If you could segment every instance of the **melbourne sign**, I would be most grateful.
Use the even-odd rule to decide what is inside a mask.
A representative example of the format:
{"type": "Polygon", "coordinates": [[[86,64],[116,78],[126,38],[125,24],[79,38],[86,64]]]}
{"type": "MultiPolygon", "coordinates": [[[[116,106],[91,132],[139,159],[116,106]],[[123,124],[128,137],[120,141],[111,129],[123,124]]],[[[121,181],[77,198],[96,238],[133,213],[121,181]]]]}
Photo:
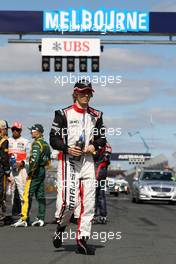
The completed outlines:
{"type": "Polygon", "coordinates": [[[87,31],[110,32],[129,32],[127,31],[136,32],[149,32],[149,12],[132,11],[128,11],[106,10],[102,9],[94,12],[93,11],[89,11],[85,9],[80,10],[76,10],[62,11],[63,10],[55,11],[45,11],[43,14],[43,31],[66,31],[70,32],[73,31],[82,32],[87,31]]]}
{"type": "Polygon", "coordinates": [[[159,34],[167,35],[172,34],[176,35],[176,12],[156,12],[134,11],[121,11],[115,8],[112,10],[101,9],[94,12],[89,10],[81,9],[82,10],[57,11],[17,11],[5,10],[7,11],[0,10],[0,34],[41,34],[48,35],[49,33],[53,34],[72,33],[77,32],[87,34],[90,32],[104,33],[108,32],[108,35],[123,35],[124,33],[132,35],[161,35],[159,34]]]}

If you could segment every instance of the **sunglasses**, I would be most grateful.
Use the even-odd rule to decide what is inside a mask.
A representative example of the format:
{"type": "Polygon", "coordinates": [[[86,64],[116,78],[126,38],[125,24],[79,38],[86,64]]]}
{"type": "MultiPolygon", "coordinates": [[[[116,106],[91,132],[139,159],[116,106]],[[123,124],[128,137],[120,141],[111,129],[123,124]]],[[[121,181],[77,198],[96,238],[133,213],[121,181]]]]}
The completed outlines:
{"type": "Polygon", "coordinates": [[[82,97],[87,96],[85,95],[92,96],[92,92],[89,90],[87,91],[79,92],[78,95],[82,97]]]}
{"type": "Polygon", "coordinates": [[[20,128],[12,127],[11,130],[12,132],[17,131],[17,132],[21,132],[21,129],[20,128]]]}

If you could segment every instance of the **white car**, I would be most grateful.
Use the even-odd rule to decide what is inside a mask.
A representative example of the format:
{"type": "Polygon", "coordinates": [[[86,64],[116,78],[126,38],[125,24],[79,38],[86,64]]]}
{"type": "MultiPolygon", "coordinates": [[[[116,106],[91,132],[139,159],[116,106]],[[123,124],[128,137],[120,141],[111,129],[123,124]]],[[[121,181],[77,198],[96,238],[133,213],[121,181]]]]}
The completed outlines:
{"type": "Polygon", "coordinates": [[[127,181],[125,180],[123,176],[119,175],[113,178],[114,179],[109,179],[109,186],[108,184],[110,194],[115,194],[115,196],[118,196],[120,192],[121,193],[129,194],[130,192],[129,185],[127,181]]]}
{"type": "Polygon", "coordinates": [[[143,201],[153,201],[151,200],[160,201],[167,201],[170,203],[175,204],[176,202],[176,183],[175,178],[172,172],[168,171],[154,170],[143,170],[140,174],[138,180],[133,181],[132,190],[132,202],[136,202],[139,203],[143,201]]]}

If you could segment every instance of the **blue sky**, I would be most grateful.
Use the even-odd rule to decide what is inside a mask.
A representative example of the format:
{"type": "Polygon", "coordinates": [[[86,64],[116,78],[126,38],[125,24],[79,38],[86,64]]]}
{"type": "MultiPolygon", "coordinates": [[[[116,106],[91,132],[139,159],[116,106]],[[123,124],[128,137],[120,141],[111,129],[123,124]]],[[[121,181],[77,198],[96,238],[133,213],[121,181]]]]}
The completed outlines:
{"type": "MultiPolygon", "coordinates": [[[[18,0],[12,1],[14,0],[8,0],[1,2],[0,10],[42,10],[47,9],[52,10],[63,9],[67,9],[71,7],[76,8],[80,8],[78,7],[82,6],[86,8],[90,8],[91,10],[95,10],[99,8],[105,7],[106,8],[114,8],[115,6],[114,1],[112,0],[107,1],[109,2],[103,1],[78,1],[65,1],[61,2],[61,1],[38,0],[38,1],[34,0],[28,1],[18,0]]],[[[120,0],[116,6],[116,8],[120,9],[137,10],[141,10],[145,9],[149,11],[174,11],[173,6],[175,9],[175,1],[173,0],[162,0],[158,1],[156,0],[128,1],[124,1],[120,0]]]]}
{"type": "MultiPolygon", "coordinates": [[[[160,46],[148,45],[120,45],[116,46],[105,46],[105,50],[101,55],[101,71],[97,76],[121,76],[122,83],[104,86],[101,82],[94,85],[96,92],[91,104],[104,112],[104,119],[107,127],[122,128],[122,136],[109,136],[109,140],[112,145],[114,152],[126,152],[130,151],[145,152],[145,148],[139,136],[128,137],[128,132],[140,131],[140,133],[145,139],[153,155],[162,153],[166,155],[170,161],[171,165],[176,166],[172,153],[175,152],[176,144],[176,137],[172,134],[176,133],[175,123],[176,117],[175,103],[176,95],[176,76],[175,72],[176,64],[176,57],[175,46],[164,45],[160,46]]],[[[53,116],[53,111],[58,108],[63,107],[72,103],[71,97],[72,85],[60,86],[54,82],[56,73],[52,72],[46,74],[41,72],[41,55],[38,51],[37,45],[23,45],[7,44],[7,36],[1,36],[0,47],[1,64],[0,65],[0,85],[1,97],[0,95],[1,118],[8,120],[10,124],[15,120],[21,121],[24,126],[24,135],[29,138],[29,134],[26,128],[36,121],[44,124],[45,128],[45,136],[48,140],[48,132],[50,128],[53,116]]],[[[11,1],[5,0],[0,5],[0,10],[66,10],[71,7],[78,9],[83,6],[81,1],[23,1],[19,0],[11,1]]],[[[114,1],[108,1],[108,9],[116,8],[122,10],[165,11],[176,11],[176,5],[175,1],[164,1],[146,0],[144,1],[121,1],[115,6],[114,1]]],[[[96,10],[107,6],[107,1],[84,1],[84,7],[91,10],[96,10]]],[[[68,75],[68,73],[64,72],[62,74],[68,75]]]]}
{"type": "MultiPolygon", "coordinates": [[[[99,8],[103,6],[107,8],[115,7],[114,6],[114,1],[102,2],[104,1],[95,1],[91,3],[90,1],[84,1],[84,5],[82,1],[64,1],[64,2],[44,0],[37,1],[33,0],[29,1],[15,0],[16,1],[10,0],[12,1],[6,1],[2,3],[1,4],[1,9],[6,10],[4,9],[11,10],[33,10],[56,9],[56,10],[60,8],[67,9],[71,7],[78,7],[83,6],[86,8],[91,8],[91,10],[93,10],[99,8]]],[[[118,1],[118,8],[121,9],[125,9],[127,8],[132,10],[136,9],[140,9],[149,8],[149,9],[160,2],[164,2],[166,1],[161,1],[152,0],[148,1],[141,1],[138,3],[135,1],[118,1]]]]}

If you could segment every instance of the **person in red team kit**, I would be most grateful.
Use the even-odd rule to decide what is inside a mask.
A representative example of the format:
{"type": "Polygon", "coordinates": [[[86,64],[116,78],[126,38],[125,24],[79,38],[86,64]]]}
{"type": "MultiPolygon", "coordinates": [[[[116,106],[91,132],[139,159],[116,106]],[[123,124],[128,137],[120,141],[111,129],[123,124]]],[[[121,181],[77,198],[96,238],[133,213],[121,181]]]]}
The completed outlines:
{"type": "Polygon", "coordinates": [[[62,158],[59,162],[59,168],[60,174],[58,178],[58,186],[62,184],[62,209],[61,209],[57,228],[53,238],[53,243],[56,248],[59,248],[62,244],[62,237],[66,227],[69,225],[70,219],[76,207],[81,203],[81,210],[78,223],[77,240],[77,248],[76,253],[85,254],[94,254],[95,250],[86,244],[91,232],[92,219],[94,215],[95,199],[95,169],[93,155],[98,149],[104,147],[106,143],[105,130],[101,112],[92,108],[88,104],[90,99],[93,95],[94,90],[93,89],[91,83],[86,80],[79,80],[74,87],[73,94],[74,104],[64,109],[55,111],[55,115],[50,134],[50,143],[53,148],[62,152],[62,158]]]}
{"type": "Polygon", "coordinates": [[[29,141],[21,136],[22,130],[22,124],[19,122],[14,122],[12,125],[11,129],[12,133],[12,137],[10,138],[9,139],[9,150],[10,160],[12,172],[11,172],[14,178],[14,184],[12,192],[12,205],[13,203],[12,211],[12,215],[20,215],[21,213],[21,208],[23,201],[23,194],[27,176],[26,163],[27,153],[27,149],[26,149],[29,142],[29,141]]]}

